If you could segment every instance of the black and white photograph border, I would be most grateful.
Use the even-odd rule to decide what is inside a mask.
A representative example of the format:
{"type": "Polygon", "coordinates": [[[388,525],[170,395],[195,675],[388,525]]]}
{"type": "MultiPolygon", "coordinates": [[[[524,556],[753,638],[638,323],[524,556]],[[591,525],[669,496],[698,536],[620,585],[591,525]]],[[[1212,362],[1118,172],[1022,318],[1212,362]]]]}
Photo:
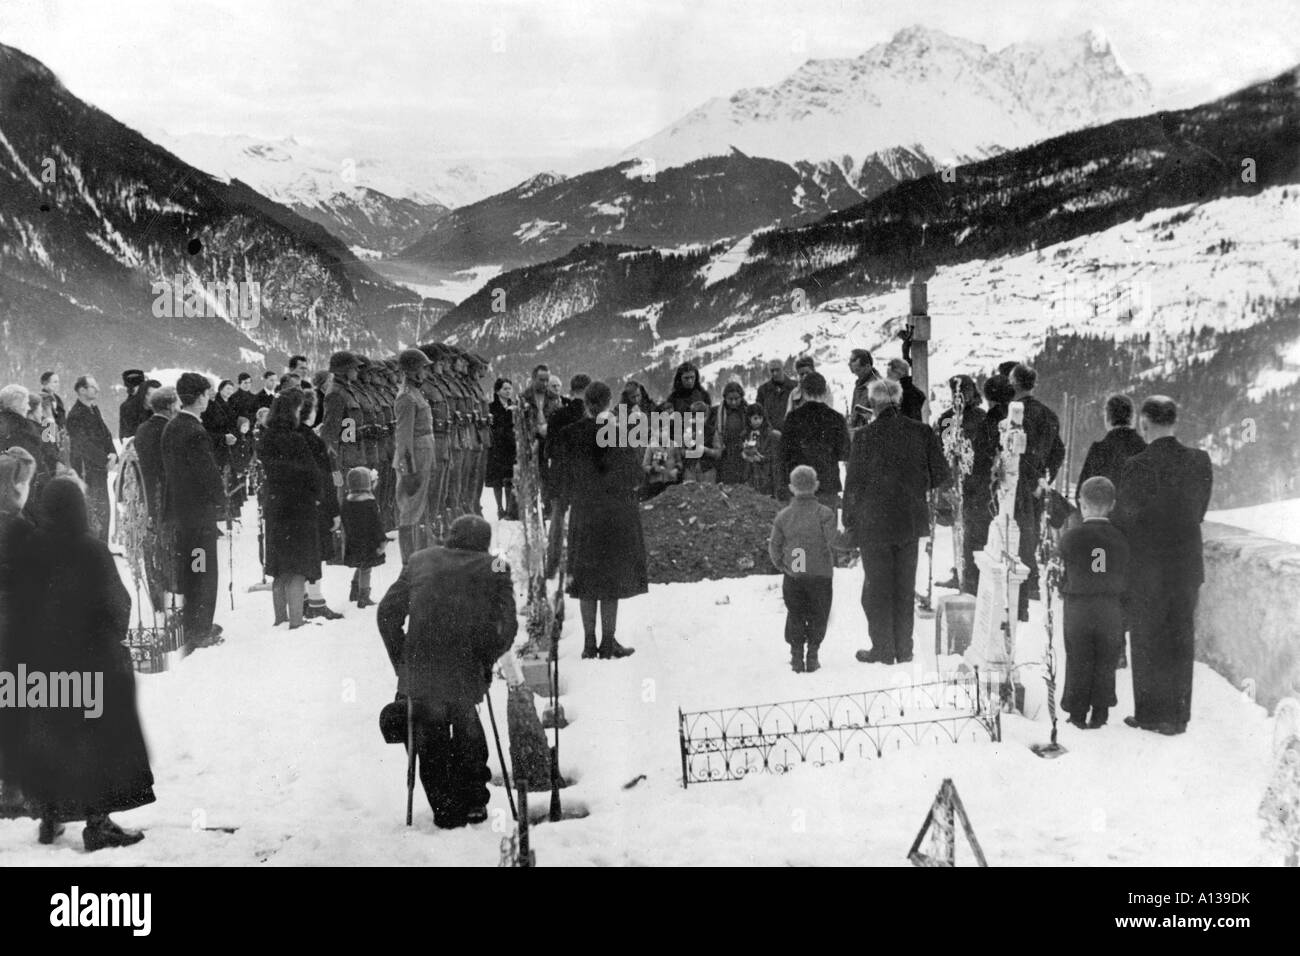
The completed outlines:
{"type": "Polygon", "coordinates": [[[0,867],[195,866],[681,866],[1296,867],[1300,844],[1300,491],[1300,8],[1293,2],[957,0],[440,0],[6,1],[0,9],[0,867]]]}

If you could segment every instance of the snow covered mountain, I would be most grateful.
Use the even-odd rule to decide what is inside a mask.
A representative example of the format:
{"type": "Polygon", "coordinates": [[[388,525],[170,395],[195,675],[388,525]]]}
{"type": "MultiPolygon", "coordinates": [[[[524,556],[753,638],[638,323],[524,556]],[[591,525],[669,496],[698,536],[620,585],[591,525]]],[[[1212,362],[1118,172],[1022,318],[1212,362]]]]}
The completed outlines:
{"type": "Polygon", "coordinates": [[[12,47],[0,46],[0,380],[32,382],[44,367],[92,373],[109,383],[125,368],[190,366],[227,369],[274,355],[300,351],[321,358],[344,344],[364,350],[394,349],[402,337],[403,321],[418,313],[418,297],[385,281],[360,262],[329,232],[235,180],[224,183],[182,162],[176,156],[72,95],[43,64],[12,47]],[[174,287],[182,276],[183,315],[160,316],[158,282],[174,287]],[[211,290],[216,282],[240,287],[239,310],[211,290]]]}
{"type": "Polygon", "coordinates": [[[551,173],[538,174],[512,189],[453,212],[435,222],[425,235],[401,253],[403,261],[447,268],[465,268],[490,263],[514,267],[563,256],[581,244],[595,240],[669,248],[705,244],[783,222],[810,222],[862,198],[836,166],[825,169],[806,163],[790,164],[731,151],[727,156],[711,157],[658,173],[633,160],[567,178],[551,173]]]}
{"type": "Polygon", "coordinates": [[[874,197],[904,181],[1063,133],[1151,109],[1147,81],[1125,72],[1107,41],[1095,32],[1049,45],[1017,44],[996,53],[938,31],[913,28],[851,60],[811,61],[775,88],[742,90],[730,98],[710,101],[665,130],[627,150],[621,162],[536,189],[531,182],[454,211],[403,252],[402,259],[441,269],[540,263],[592,240],[669,248],[734,239],[766,226],[799,224],[874,197]]]}
{"type": "MultiPolygon", "coordinates": [[[[928,279],[935,335],[932,382],[956,370],[982,373],[1002,359],[1042,356],[1069,390],[1103,401],[1107,389],[1160,387],[1195,409],[1189,428],[1227,461],[1243,444],[1219,433],[1233,415],[1281,430],[1300,408],[1300,284],[1294,268],[1300,245],[1300,89],[1295,70],[1210,104],[1085,129],[956,169],[953,182],[931,173],[812,224],[762,230],[736,241],[671,253],[591,243],[561,259],[500,275],[444,317],[437,331],[522,369],[541,355],[555,367],[615,379],[634,374],[662,395],[677,361],[702,361],[709,384],[733,375],[754,386],[766,359],[810,351],[824,361],[841,400],[848,394],[847,350],[864,346],[887,358],[895,354],[894,335],[907,308],[906,284],[916,275],[928,279]],[[1228,396],[1205,383],[1204,364],[1217,354],[1217,378],[1232,384],[1228,396]],[[1124,355],[1122,382],[1115,369],[1105,355],[1124,355]]],[[[1297,459],[1239,471],[1239,495],[1262,491],[1253,474],[1300,473],[1300,444],[1272,442],[1266,447],[1297,459]]],[[[1247,456],[1269,453],[1261,441],[1247,456]]]]}
{"type": "Polygon", "coordinates": [[[155,140],[188,163],[227,181],[238,179],[264,195],[327,229],[365,259],[397,251],[420,235],[449,210],[437,195],[410,182],[374,160],[332,157],[289,138],[277,141],[264,141],[242,136],[219,136],[204,134],[174,135],[158,133],[155,140]]]}
{"type": "Polygon", "coordinates": [[[996,52],[937,30],[914,26],[852,59],[810,60],[778,85],[741,90],[728,98],[713,98],[656,134],[627,148],[623,157],[652,159],[661,169],[736,148],[749,154],[785,160],[834,161],[849,175],[868,155],[902,146],[945,165],[982,158],[1072,130],[1154,110],[1147,80],[1126,71],[1108,40],[1097,30],[1049,44],[1014,44],[996,52]]]}

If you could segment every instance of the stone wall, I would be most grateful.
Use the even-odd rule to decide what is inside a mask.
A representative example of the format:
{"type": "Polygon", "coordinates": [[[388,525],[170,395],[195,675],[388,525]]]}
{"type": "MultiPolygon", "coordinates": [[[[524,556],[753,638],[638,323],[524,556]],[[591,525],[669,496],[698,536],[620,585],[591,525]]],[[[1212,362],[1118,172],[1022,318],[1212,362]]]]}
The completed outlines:
{"type": "Polygon", "coordinates": [[[1207,663],[1239,687],[1253,694],[1260,704],[1270,709],[1284,696],[1300,696],[1300,547],[1230,526],[1208,522],[1204,524],[1206,579],[1200,593],[1196,617],[1197,659],[1207,663]]]}

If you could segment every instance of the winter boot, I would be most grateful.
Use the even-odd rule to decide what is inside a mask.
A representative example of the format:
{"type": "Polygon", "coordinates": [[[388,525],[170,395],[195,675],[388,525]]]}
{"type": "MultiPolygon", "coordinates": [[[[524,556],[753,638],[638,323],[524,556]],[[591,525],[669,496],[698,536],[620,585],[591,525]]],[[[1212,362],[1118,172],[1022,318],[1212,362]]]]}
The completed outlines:
{"type": "Polygon", "coordinates": [[[1093,707],[1088,725],[1088,729],[1098,729],[1106,725],[1108,718],[1109,707],[1093,707]]]}
{"type": "Polygon", "coordinates": [[[310,599],[304,598],[304,619],[308,619],[321,618],[327,620],[334,620],[341,619],[343,615],[330,609],[323,599],[317,603],[313,603],[310,599]]]}
{"type": "Polygon", "coordinates": [[[818,655],[819,646],[815,644],[809,644],[806,651],[804,666],[805,672],[810,673],[817,671],[820,667],[818,655]]]}
{"type": "Polygon", "coordinates": [[[792,671],[796,673],[801,673],[805,671],[804,656],[804,646],[800,644],[790,644],[790,650],[791,658],[790,662],[792,671]]]}
{"type": "Polygon", "coordinates": [[[581,655],[582,659],[593,659],[599,657],[599,651],[597,645],[596,637],[594,633],[589,633],[584,636],[584,647],[581,655]]]}
{"type": "Polygon", "coordinates": [[[635,648],[621,646],[616,640],[613,634],[604,634],[599,650],[599,656],[601,660],[615,659],[627,657],[635,653],[635,648]]]}
{"type": "Polygon", "coordinates": [[[358,609],[364,609],[374,605],[374,603],[371,599],[371,588],[359,588],[356,602],[358,609]]]}
{"type": "Polygon", "coordinates": [[[107,816],[88,819],[83,831],[83,840],[86,851],[91,852],[108,847],[123,847],[137,843],[144,839],[144,834],[140,831],[123,829],[107,816]]]}

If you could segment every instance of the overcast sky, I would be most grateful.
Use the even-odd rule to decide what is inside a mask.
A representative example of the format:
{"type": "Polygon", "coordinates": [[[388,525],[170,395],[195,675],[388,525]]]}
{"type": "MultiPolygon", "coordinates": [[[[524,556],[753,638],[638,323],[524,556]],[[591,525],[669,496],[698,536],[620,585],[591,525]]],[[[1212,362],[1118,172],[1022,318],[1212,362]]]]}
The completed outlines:
{"type": "Polygon", "coordinates": [[[1185,103],[1207,99],[1300,62],[1300,1],[1254,0],[1247,6],[1223,0],[552,0],[365,0],[101,0],[0,0],[0,40],[43,60],[74,93],[136,128],[280,138],[291,135],[346,155],[407,156],[416,151],[456,156],[563,159],[621,149],[658,130],[707,98],[778,81],[808,58],[854,56],[905,26],[918,23],[997,48],[1022,40],[1048,40],[1099,26],[1129,69],[1146,74],[1159,93],[1185,103]]]}

